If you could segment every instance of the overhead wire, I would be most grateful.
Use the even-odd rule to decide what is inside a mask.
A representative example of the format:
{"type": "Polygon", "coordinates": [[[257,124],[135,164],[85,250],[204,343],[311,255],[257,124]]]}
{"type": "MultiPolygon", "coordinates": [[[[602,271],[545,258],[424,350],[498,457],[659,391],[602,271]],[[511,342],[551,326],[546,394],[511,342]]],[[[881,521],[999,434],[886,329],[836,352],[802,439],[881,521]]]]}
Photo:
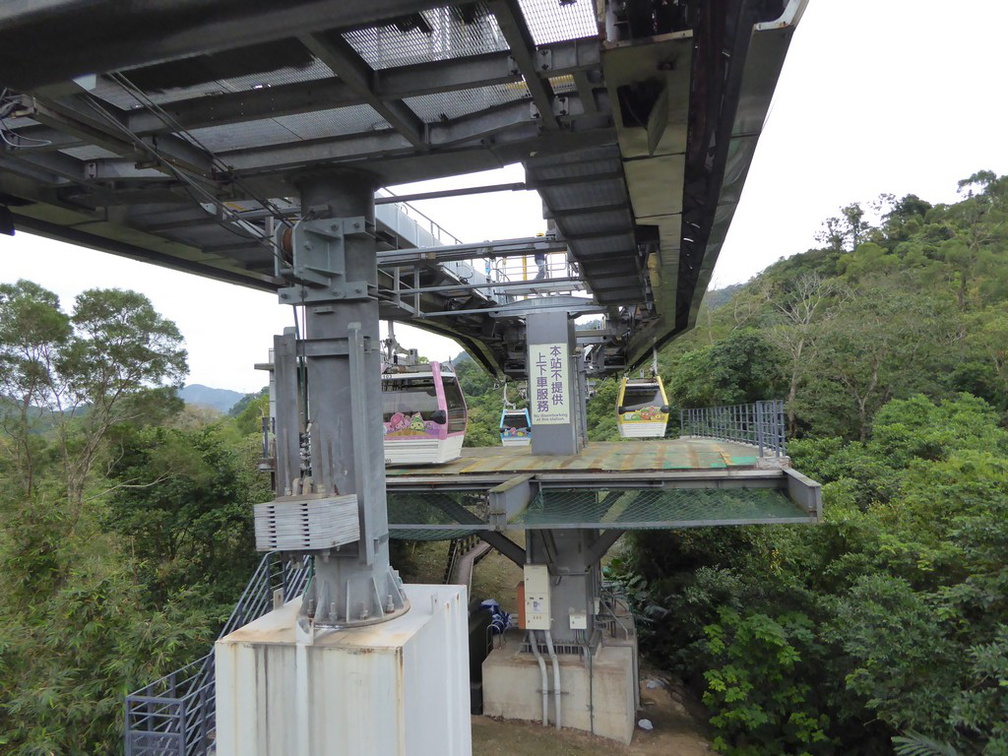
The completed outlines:
{"type": "MultiPolygon", "coordinates": [[[[231,175],[231,168],[218,157],[190,131],[122,73],[112,73],[111,78],[117,83],[140,104],[153,112],[173,133],[182,137],[207,154],[217,169],[223,173],[231,175]]],[[[270,212],[276,220],[287,226],[291,225],[282,212],[268,197],[260,196],[238,178],[232,176],[232,183],[270,212]]]]}
{"type": "MultiPolygon", "coordinates": [[[[252,234],[246,228],[227,222],[227,217],[234,215],[233,211],[222,201],[185,171],[174,164],[170,156],[163,155],[156,147],[146,142],[133,133],[93,97],[86,100],[91,107],[138,148],[152,155],[177,179],[221,212],[221,217],[213,216],[215,221],[224,228],[234,233],[240,230],[245,232],[246,237],[254,241],[267,242],[272,250],[273,244],[272,239],[267,240],[265,232],[252,234]]],[[[241,220],[235,216],[234,220],[241,220]]]]}
{"type": "MultiPolygon", "coordinates": [[[[212,216],[216,223],[230,232],[259,243],[266,248],[275,259],[282,262],[283,257],[273,235],[243,219],[222,200],[174,162],[172,156],[164,154],[154,145],[147,142],[135,134],[112,113],[94,95],[89,95],[85,100],[92,109],[137,147],[155,157],[159,163],[186,187],[191,196],[199,202],[193,191],[204,201],[214,206],[218,212],[212,216]]],[[[223,174],[230,174],[229,167],[161,107],[122,74],[114,73],[109,76],[142,106],[151,110],[173,133],[177,133],[194,146],[204,152],[211,162],[212,167],[223,174]]],[[[292,225],[280,208],[267,198],[260,196],[232,175],[231,182],[266,210],[275,220],[288,228],[292,225]]]]}

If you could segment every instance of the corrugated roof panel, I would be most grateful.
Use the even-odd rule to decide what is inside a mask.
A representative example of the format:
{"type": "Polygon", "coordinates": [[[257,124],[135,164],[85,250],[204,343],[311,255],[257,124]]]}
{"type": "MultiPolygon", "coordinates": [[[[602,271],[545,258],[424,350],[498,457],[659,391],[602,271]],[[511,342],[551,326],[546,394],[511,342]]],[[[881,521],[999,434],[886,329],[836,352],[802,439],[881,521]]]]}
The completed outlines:
{"type": "Polygon", "coordinates": [[[563,219],[562,223],[564,235],[569,239],[578,235],[591,234],[612,230],[618,232],[624,230],[633,221],[628,210],[597,212],[584,215],[568,216],[563,219]]]}
{"type": "Polygon", "coordinates": [[[629,202],[621,182],[610,180],[587,183],[579,183],[545,189],[540,191],[547,206],[551,209],[557,211],[583,207],[596,207],[621,204],[629,206],[629,202]]]}
{"type": "Polygon", "coordinates": [[[636,254],[636,246],[632,236],[625,234],[615,234],[611,236],[601,237],[594,239],[586,239],[578,240],[571,245],[576,257],[608,255],[628,256],[636,254]]]}

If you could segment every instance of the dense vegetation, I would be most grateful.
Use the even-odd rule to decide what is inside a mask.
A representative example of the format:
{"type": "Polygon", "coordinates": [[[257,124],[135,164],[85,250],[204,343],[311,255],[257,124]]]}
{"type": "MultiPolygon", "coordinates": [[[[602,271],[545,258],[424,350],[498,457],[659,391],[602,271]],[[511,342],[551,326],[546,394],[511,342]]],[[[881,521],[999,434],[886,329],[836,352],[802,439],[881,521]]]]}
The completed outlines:
{"type": "Polygon", "coordinates": [[[825,225],[823,248],[780,261],[716,307],[701,313],[699,328],[662,354],[662,370],[679,407],[787,396],[793,465],[824,483],[825,522],[821,526],[706,529],[641,535],[613,572],[631,587],[642,621],[647,653],[694,684],[709,708],[719,747],[726,754],[884,754],[896,748],[901,754],[1008,754],[1008,431],[1008,179],[981,172],[962,183],[959,203],[933,206],[913,196],[880,199],[875,225],[865,220],[871,212],[853,204],[825,225]]]}
{"type": "MultiPolygon", "coordinates": [[[[793,465],[824,483],[825,521],[821,526],[700,529],[639,535],[610,571],[628,585],[639,613],[645,651],[696,687],[708,706],[720,749],[727,754],[864,754],[903,753],[1008,754],[1008,225],[1008,179],[981,172],[961,183],[961,202],[933,206],[913,196],[847,207],[825,224],[820,248],[780,261],[748,284],[709,298],[693,332],[663,350],[658,363],[675,406],[699,406],[786,397],[793,465]]],[[[15,754],[108,754],[120,752],[123,694],[204,654],[255,564],[249,505],[271,495],[254,471],[264,396],[247,395],[227,418],[182,407],[175,394],[187,370],[179,332],[140,295],[116,290],[85,291],[66,314],[54,294],[25,281],[0,286],[0,711],[0,752],[15,754]]],[[[504,390],[468,359],[457,364],[470,404],[470,445],[495,445],[504,390]]],[[[592,439],[615,439],[615,380],[595,384],[588,422],[592,439]]]]}
{"type": "Polygon", "coordinates": [[[0,285],[0,512],[4,525],[0,535],[0,752],[7,754],[120,754],[123,695],[205,654],[256,563],[248,504],[270,495],[254,471],[258,448],[239,420],[184,409],[174,393],[188,370],[178,328],[158,315],[144,296],[121,290],[92,290],[79,295],[70,314],[64,313],[56,296],[31,282],[0,285]]]}

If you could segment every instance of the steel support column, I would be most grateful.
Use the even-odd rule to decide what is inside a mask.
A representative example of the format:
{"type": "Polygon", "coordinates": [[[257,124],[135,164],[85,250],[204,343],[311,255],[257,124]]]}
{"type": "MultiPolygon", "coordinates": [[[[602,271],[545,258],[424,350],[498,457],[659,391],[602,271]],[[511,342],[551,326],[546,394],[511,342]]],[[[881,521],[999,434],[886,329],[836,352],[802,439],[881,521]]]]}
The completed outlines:
{"type": "MultiPolygon", "coordinates": [[[[279,235],[288,257],[279,259],[276,272],[293,282],[279,294],[282,302],[304,306],[306,331],[297,344],[297,359],[303,363],[306,381],[308,442],[301,477],[289,479],[281,497],[303,505],[306,531],[321,526],[313,509],[320,497],[344,505],[355,495],[359,541],[322,549],[309,544],[302,550],[314,558],[314,575],[301,607],[302,630],[314,625],[344,627],[387,620],[408,610],[408,603],[389,560],[383,441],[381,421],[379,307],[376,297],[377,267],[374,228],[374,180],[367,174],[343,172],[303,178],[297,183],[306,217],[287,236],[279,235]]],[[[278,428],[278,435],[295,433],[297,429],[278,428]]],[[[327,510],[321,518],[334,516],[327,510]]]]}
{"type": "Polygon", "coordinates": [[[583,446],[585,421],[582,415],[586,407],[580,396],[583,370],[581,356],[577,348],[573,321],[566,309],[529,313],[526,317],[526,327],[528,351],[527,364],[530,408],[533,428],[531,450],[533,454],[578,454],[583,446]]]}

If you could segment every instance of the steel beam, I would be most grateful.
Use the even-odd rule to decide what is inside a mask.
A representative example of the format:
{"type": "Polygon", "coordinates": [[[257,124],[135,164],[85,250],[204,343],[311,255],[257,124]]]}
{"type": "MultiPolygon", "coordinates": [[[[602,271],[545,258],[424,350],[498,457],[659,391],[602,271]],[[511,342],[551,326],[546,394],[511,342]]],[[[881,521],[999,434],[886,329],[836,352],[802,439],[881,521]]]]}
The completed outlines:
{"type": "Polygon", "coordinates": [[[519,182],[517,183],[488,185],[482,186],[411,194],[407,195],[396,195],[376,197],[375,201],[376,205],[405,203],[478,194],[487,193],[523,191],[527,189],[526,184],[519,182]]]}
{"type": "Polygon", "coordinates": [[[534,102],[539,112],[541,123],[546,130],[555,131],[559,129],[559,124],[553,112],[554,93],[548,80],[540,79],[541,66],[538,59],[535,45],[518,3],[514,0],[490,0],[488,5],[508,43],[516,66],[525,81],[534,102]]]}
{"type": "Polygon", "coordinates": [[[378,263],[383,268],[402,266],[413,263],[430,263],[463,260],[486,257],[495,258],[531,255],[538,253],[566,252],[567,244],[544,237],[525,237],[495,241],[422,248],[378,251],[378,263]]]}
{"type": "MultiPolygon", "coordinates": [[[[332,79],[322,79],[202,97],[159,104],[173,122],[186,129],[216,126],[363,104],[367,101],[362,94],[345,82],[332,79]]],[[[371,93],[384,101],[483,87],[522,80],[520,74],[514,70],[510,52],[501,52],[372,71],[371,93]]],[[[575,40],[549,45],[553,67],[540,75],[585,75],[601,66],[599,45],[595,40],[575,40]]],[[[159,113],[146,109],[126,113],[126,123],[133,132],[142,135],[174,131],[159,113]]],[[[586,113],[596,113],[593,97],[583,106],[586,113]]]]}
{"type": "Polygon", "coordinates": [[[375,94],[373,81],[375,73],[353,48],[338,34],[332,34],[324,37],[318,34],[308,34],[300,37],[300,41],[335,74],[346,83],[370,106],[389,123],[415,147],[423,147],[425,143],[424,124],[408,106],[400,100],[384,101],[375,94]]]}

